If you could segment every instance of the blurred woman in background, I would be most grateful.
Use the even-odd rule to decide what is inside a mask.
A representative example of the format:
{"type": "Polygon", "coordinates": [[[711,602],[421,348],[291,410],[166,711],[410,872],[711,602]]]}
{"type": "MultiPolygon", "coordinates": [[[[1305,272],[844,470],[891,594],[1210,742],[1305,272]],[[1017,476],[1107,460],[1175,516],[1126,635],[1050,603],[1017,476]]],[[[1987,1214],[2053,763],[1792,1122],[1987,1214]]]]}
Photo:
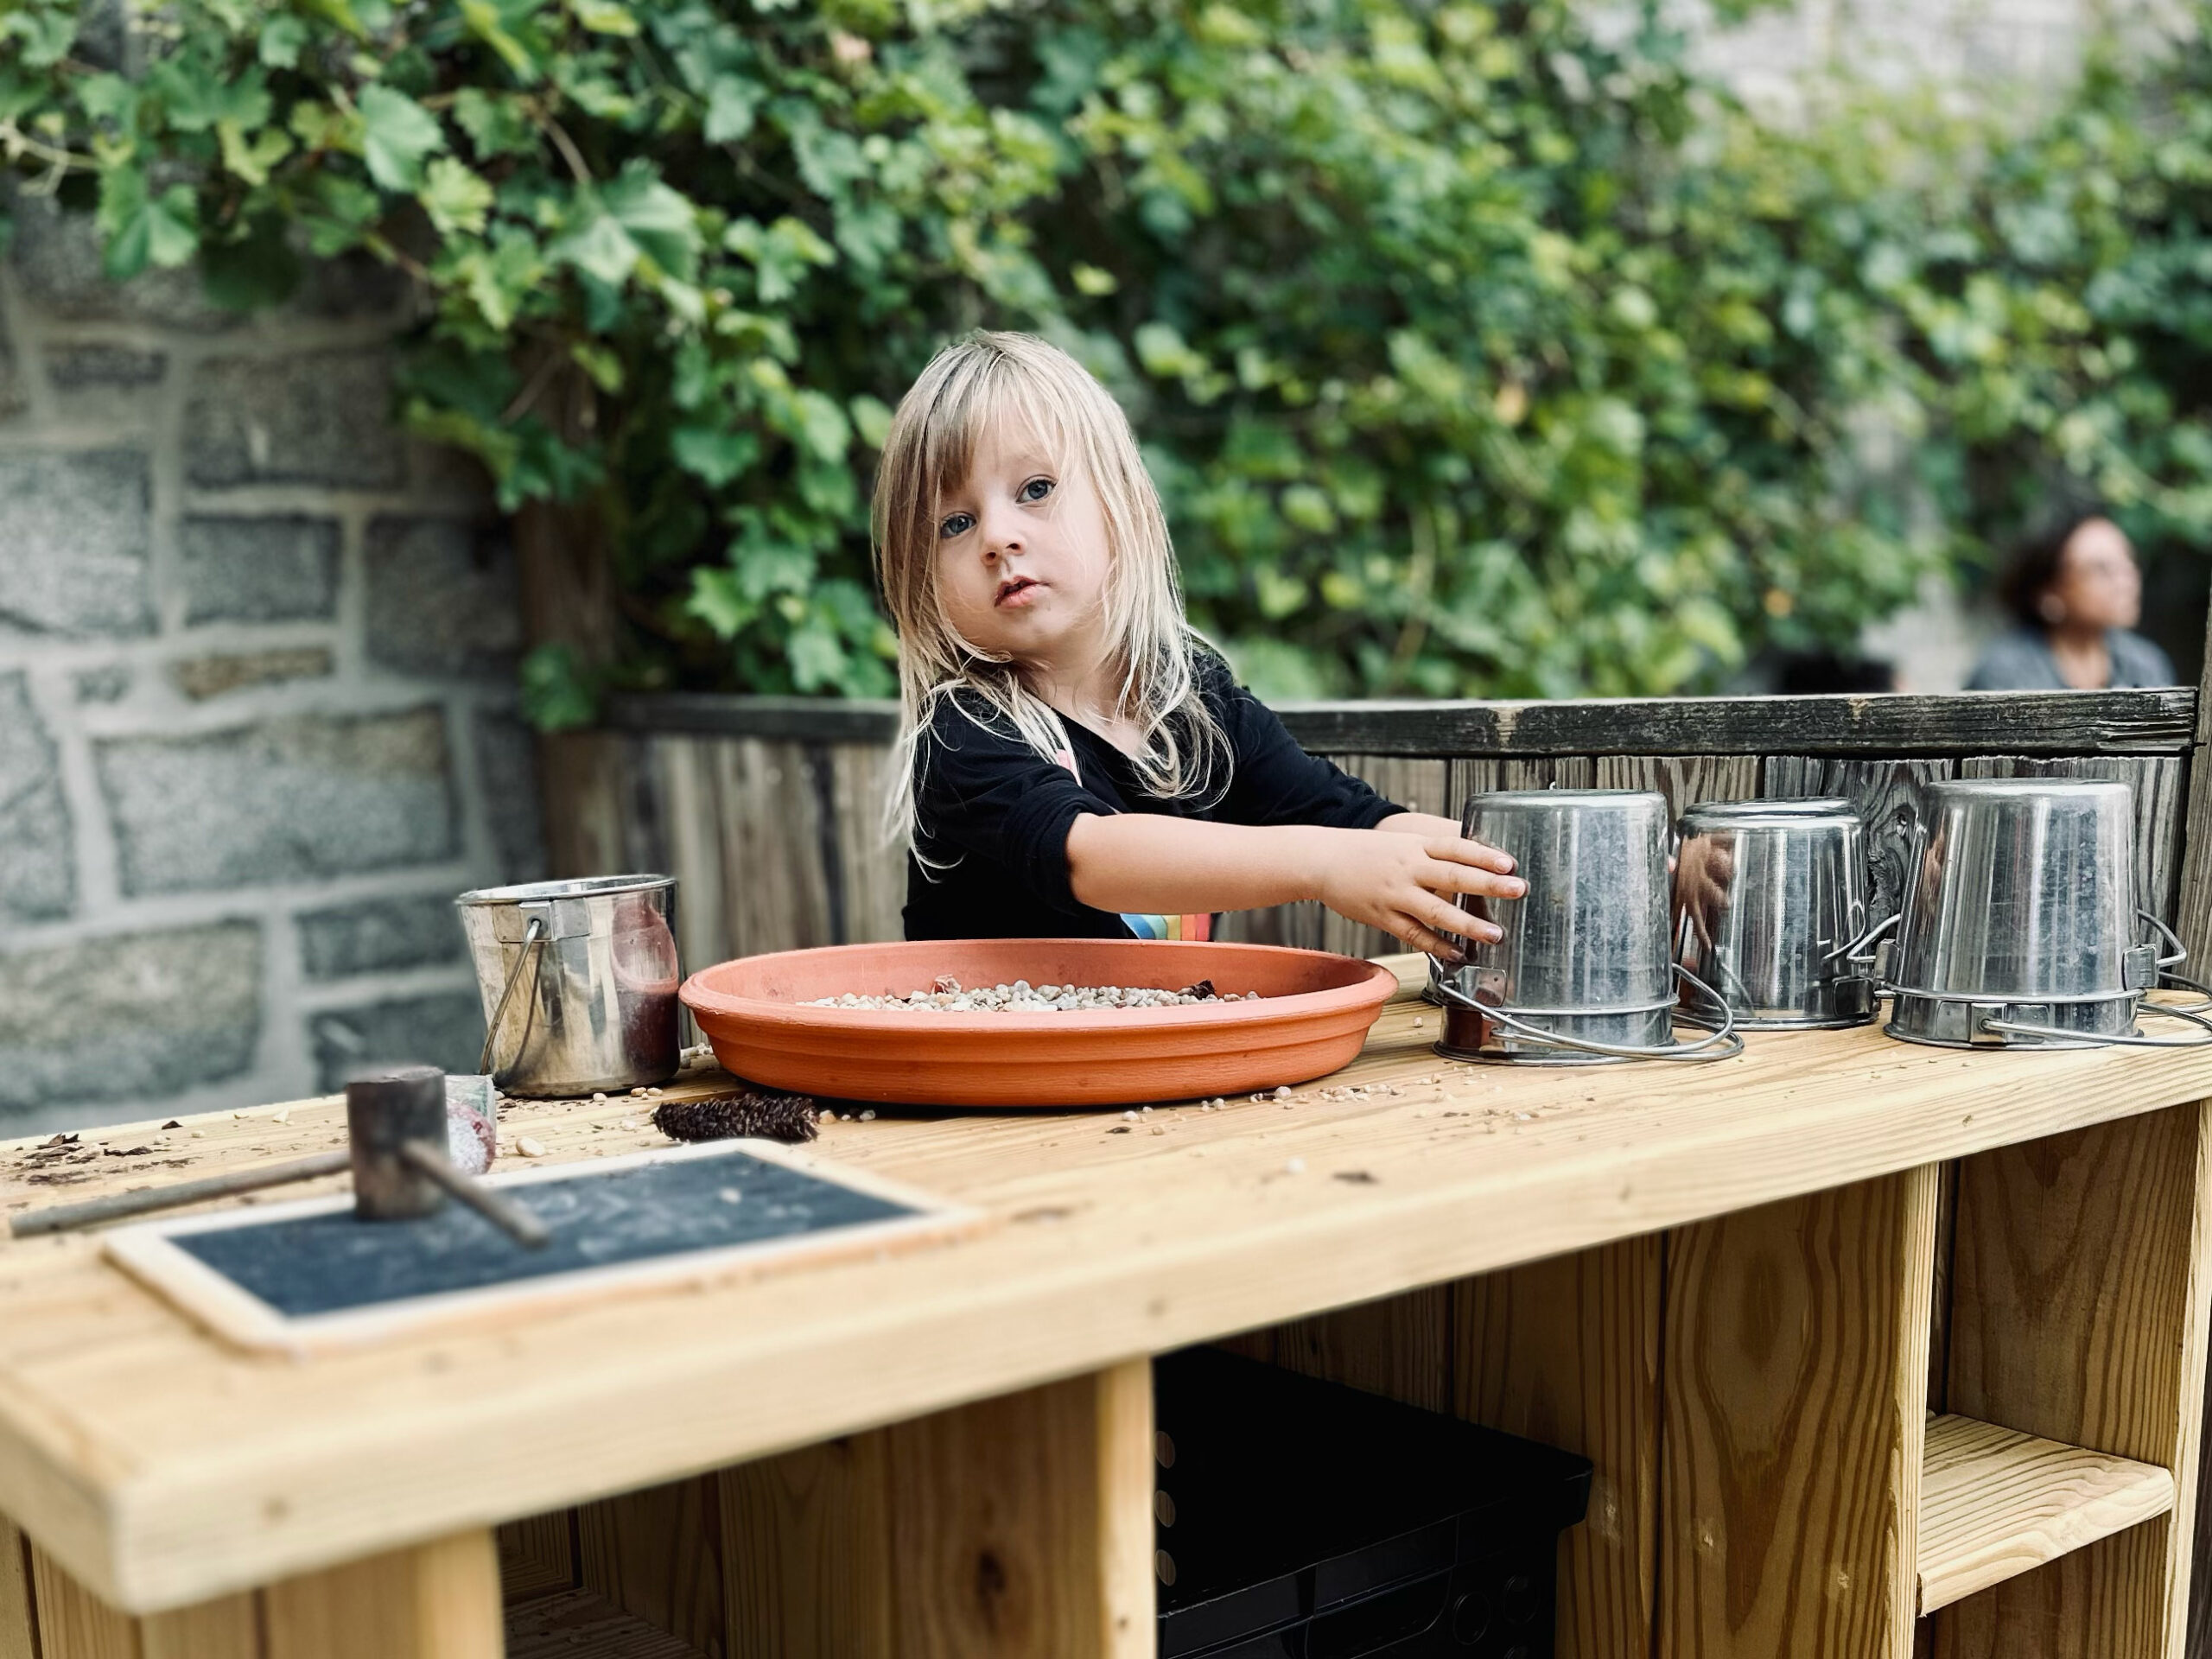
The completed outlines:
{"type": "Polygon", "coordinates": [[[2000,588],[2000,595],[2018,624],[1990,646],[1967,682],[1967,690],[2102,689],[2171,685],[2176,683],[2172,663],[2158,645],[2133,631],[2140,618],[2142,582],[2128,537],[2101,508],[2079,508],[2057,518],[2024,544],[2000,588]]]}

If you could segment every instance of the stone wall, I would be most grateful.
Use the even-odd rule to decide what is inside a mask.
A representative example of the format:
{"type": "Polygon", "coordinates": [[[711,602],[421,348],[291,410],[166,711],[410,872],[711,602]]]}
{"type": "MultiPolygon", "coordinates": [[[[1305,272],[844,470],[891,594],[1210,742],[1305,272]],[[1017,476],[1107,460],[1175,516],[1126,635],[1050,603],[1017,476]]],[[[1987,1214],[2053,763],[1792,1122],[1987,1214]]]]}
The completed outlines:
{"type": "Polygon", "coordinates": [[[119,289],[105,282],[86,223],[25,200],[12,257],[0,265],[0,1136],[155,1113],[245,1106],[331,1088],[358,1062],[410,1057],[471,1069],[482,1026],[451,898],[463,889],[542,872],[532,744],[514,713],[513,668],[520,641],[512,555],[480,475],[464,461],[406,440],[391,425],[391,337],[408,322],[406,290],[373,266],[324,268],[283,313],[244,321],[207,308],[191,276],[161,272],[119,289]]]}

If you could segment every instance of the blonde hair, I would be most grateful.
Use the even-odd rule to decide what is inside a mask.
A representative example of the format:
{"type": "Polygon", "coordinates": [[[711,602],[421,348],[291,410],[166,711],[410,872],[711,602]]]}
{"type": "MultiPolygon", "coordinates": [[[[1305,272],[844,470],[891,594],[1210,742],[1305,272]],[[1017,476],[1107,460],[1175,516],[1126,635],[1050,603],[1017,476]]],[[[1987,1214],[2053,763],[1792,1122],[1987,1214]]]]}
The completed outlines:
{"type": "Polygon", "coordinates": [[[1018,662],[970,644],[951,626],[939,596],[937,559],[940,500],[965,481],[982,435],[993,423],[1010,420],[1048,449],[1063,477],[1080,467],[1100,504],[1109,549],[1103,606],[1118,685],[1116,714],[1140,728],[1144,745],[1132,760],[1147,791],[1159,797],[1189,797],[1227,788],[1230,742],[1200,693],[1194,654],[1201,642],[1186,621],[1166,519],[1123,411],[1105,389],[1066,353],[1031,334],[979,330],[938,353],[899,403],[886,440],[873,500],[872,529],[878,580],[899,638],[900,728],[886,812],[887,832],[913,845],[918,831],[916,794],[934,720],[944,701],[967,692],[1049,761],[1072,747],[1061,715],[1026,687],[1018,662]]]}

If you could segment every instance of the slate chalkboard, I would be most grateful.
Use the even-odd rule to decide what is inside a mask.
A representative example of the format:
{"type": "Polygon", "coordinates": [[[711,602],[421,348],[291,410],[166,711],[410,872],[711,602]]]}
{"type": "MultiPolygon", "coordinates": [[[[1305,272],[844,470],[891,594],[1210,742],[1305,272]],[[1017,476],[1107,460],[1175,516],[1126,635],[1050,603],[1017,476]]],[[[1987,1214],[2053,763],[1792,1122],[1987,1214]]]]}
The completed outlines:
{"type": "Polygon", "coordinates": [[[525,1170],[495,1180],[501,1192],[546,1223],[552,1242],[540,1250],[525,1248],[458,1204],[418,1220],[365,1222],[354,1217],[350,1196],[151,1224],[109,1235],[110,1255],[211,1323],[257,1346],[313,1347],[309,1335],[372,1335],[421,1323],[409,1313],[459,1313],[520,1297],[537,1303],[588,1284],[685,1278],[882,1247],[919,1231],[941,1233],[970,1218],[924,1195],[753,1141],[664,1149],[605,1161],[525,1170]]]}

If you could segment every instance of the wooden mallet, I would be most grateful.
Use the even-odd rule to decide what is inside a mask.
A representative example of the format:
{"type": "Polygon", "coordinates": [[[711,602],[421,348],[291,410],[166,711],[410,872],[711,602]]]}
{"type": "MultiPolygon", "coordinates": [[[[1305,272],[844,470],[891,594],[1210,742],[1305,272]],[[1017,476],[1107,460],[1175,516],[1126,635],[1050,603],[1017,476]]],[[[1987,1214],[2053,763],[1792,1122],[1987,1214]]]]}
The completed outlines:
{"type": "Polygon", "coordinates": [[[409,1066],[371,1075],[348,1084],[346,1093],[350,1149],[270,1166],[43,1209],[11,1218],[9,1230],[17,1238],[66,1231],[279,1185],[353,1171],[356,1217],[371,1221],[410,1219],[433,1214],[450,1196],[470,1206],[526,1248],[542,1248],[550,1237],[543,1224],[526,1210],[454,1168],[448,1157],[444,1073],[432,1066],[409,1066]]]}

